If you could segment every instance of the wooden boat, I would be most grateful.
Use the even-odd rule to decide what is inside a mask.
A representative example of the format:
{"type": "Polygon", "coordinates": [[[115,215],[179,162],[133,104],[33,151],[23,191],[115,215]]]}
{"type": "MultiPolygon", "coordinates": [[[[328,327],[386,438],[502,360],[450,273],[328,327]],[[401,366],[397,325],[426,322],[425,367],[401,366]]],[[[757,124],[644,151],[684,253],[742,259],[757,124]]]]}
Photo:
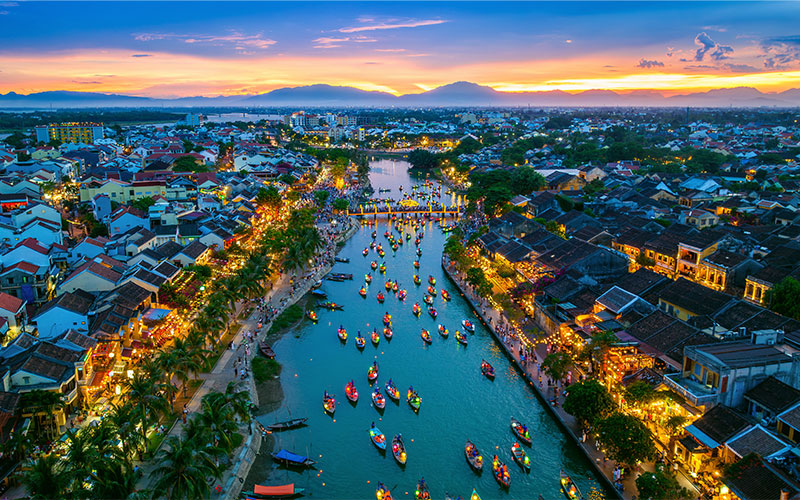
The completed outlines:
{"type": "Polygon", "coordinates": [[[471,441],[467,440],[465,447],[465,456],[471,468],[476,472],[480,473],[482,470],[483,462],[483,458],[478,449],[471,441]]]}
{"type": "Polygon", "coordinates": [[[423,301],[429,306],[433,304],[433,297],[429,295],[425,295],[423,298],[423,301]]]}
{"type": "Polygon", "coordinates": [[[385,326],[383,330],[384,337],[388,340],[391,340],[392,336],[393,338],[393,333],[392,329],[388,326],[385,326]]]}
{"type": "Polygon", "coordinates": [[[398,389],[393,384],[390,378],[385,385],[385,392],[389,398],[395,401],[399,401],[400,394],[398,389]]]}
{"type": "Polygon", "coordinates": [[[337,334],[339,338],[342,342],[346,342],[347,338],[347,336],[346,329],[341,326],[337,329],[337,334]]]}
{"type": "Polygon", "coordinates": [[[365,287],[363,285],[359,291],[359,295],[363,298],[366,298],[367,296],[367,291],[365,287]]]}
{"type": "Polygon", "coordinates": [[[376,361],[374,361],[372,366],[368,369],[368,381],[373,382],[377,379],[379,372],[378,366],[376,361]]]}
{"type": "Polygon", "coordinates": [[[378,487],[376,491],[376,500],[392,500],[391,491],[383,483],[379,482],[378,487]]]}
{"type": "Polygon", "coordinates": [[[352,280],[352,274],[346,273],[332,273],[329,275],[329,279],[336,280],[334,281],[352,280]]]}
{"type": "Polygon", "coordinates": [[[380,336],[376,330],[374,330],[371,335],[371,339],[372,343],[376,346],[379,344],[380,340],[380,336]]]}
{"type": "Polygon", "coordinates": [[[355,340],[356,346],[359,349],[363,349],[365,346],[366,342],[365,338],[361,335],[359,331],[355,340]]]}
{"type": "Polygon", "coordinates": [[[390,280],[385,283],[385,287],[386,291],[390,291],[392,287],[392,283],[391,280],[390,280]]]}
{"type": "Polygon", "coordinates": [[[385,408],[385,399],[381,392],[379,387],[376,387],[372,394],[372,399],[373,403],[377,409],[381,410],[385,408]]]}
{"type": "Polygon", "coordinates": [[[383,263],[382,263],[379,268],[379,272],[381,273],[385,273],[386,271],[386,265],[383,263]]]}
{"type": "Polygon", "coordinates": [[[310,311],[307,312],[307,316],[311,321],[315,322],[318,320],[317,315],[315,312],[310,310],[310,311]]]}
{"type": "Polygon", "coordinates": [[[446,301],[449,301],[451,298],[451,296],[447,290],[442,289],[440,293],[441,293],[442,298],[446,301]]]}
{"type": "Polygon", "coordinates": [[[481,363],[481,373],[488,378],[493,379],[494,379],[495,375],[495,373],[494,369],[491,364],[484,360],[482,360],[481,363]]]}
{"type": "Polygon", "coordinates": [[[414,274],[413,281],[415,285],[419,285],[421,284],[421,280],[419,276],[414,274]]]}
{"type": "Polygon", "coordinates": [[[435,307],[429,307],[428,310],[429,315],[434,319],[437,317],[438,313],[435,307]]]}
{"type": "Polygon", "coordinates": [[[428,343],[426,344],[431,344],[432,342],[432,338],[430,334],[427,330],[423,328],[421,331],[421,336],[424,342],[428,343]]]}
{"type": "Polygon", "coordinates": [[[531,438],[530,433],[526,426],[522,424],[518,421],[515,418],[511,417],[511,428],[513,432],[517,437],[521,441],[530,447],[532,442],[531,438]]]}
{"type": "Polygon", "coordinates": [[[392,285],[392,291],[396,293],[397,291],[398,293],[399,287],[397,281],[395,280],[392,285]]]}
{"type": "Polygon", "coordinates": [[[259,351],[266,357],[270,359],[274,359],[275,357],[275,353],[272,349],[270,345],[263,341],[259,341],[259,351]]]}
{"type": "Polygon", "coordinates": [[[478,494],[474,488],[473,491],[470,497],[470,500],[481,500],[481,498],[478,494]]]}
{"type": "Polygon", "coordinates": [[[387,326],[389,326],[391,323],[391,316],[388,312],[384,314],[383,319],[383,324],[387,326]]]}
{"type": "Polygon", "coordinates": [[[371,236],[374,240],[377,236],[377,232],[375,231],[373,231],[371,235],[371,236]]]}
{"type": "Polygon", "coordinates": [[[344,263],[349,263],[350,261],[350,259],[348,258],[336,257],[334,258],[335,262],[344,263]]]}
{"type": "Polygon", "coordinates": [[[418,481],[415,492],[415,496],[416,500],[431,500],[431,496],[428,488],[426,482],[425,484],[424,478],[422,478],[418,481]]]}
{"type": "Polygon", "coordinates": [[[417,260],[416,259],[413,263],[414,268],[419,269],[420,265],[419,261],[417,260]]]}
{"type": "Polygon", "coordinates": [[[435,285],[436,281],[435,277],[434,277],[431,275],[429,275],[428,279],[428,283],[431,285],[435,285]]]}
{"type": "Polygon", "coordinates": [[[562,469],[560,472],[560,477],[561,489],[564,493],[567,498],[571,500],[582,500],[583,497],[577,485],[566,472],[562,469]]]}
{"type": "Polygon", "coordinates": [[[436,289],[432,286],[428,286],[427,291],[430,296],[434,297],[438,294],[437,293],[436,289]]]}
{"type": "Polygon", "coordinates": [[[464,319],[461,323],[465,330],[471,333],[473,333],[475,329],[475,327],[473,323],[469,320],[468,319],[464,319]]]}
{"type": "Polygon", "coordinates": [[[313,468],[316,462],[305,456],[299,455],[284,449],[282,449],[276,453],[271,453],[272,459],[289,467],[309,468],[313,468]]]}
{"type": "Polygon", "coordinates": [[[415,303],[412,307],[412,312],[415,316],[416,314],[418,317],[421,312],[421,308],[419,304],[417,303],[415,303]]]}
{"type": "Polygon", "coordinates": [[[351,381],[346,384],[345,391],[347,399],[354,403],[358,401],[359,394],[355,386],[353,381],[351,381]]]}
{"type": "MultiPolygon", "coordinates": [[[[385,251],[381,248],[379,248],[377,252],[378,254],[381,258],[385,257],[385,251]]],[[[383,272],[382,270],[381,272],[383,272]]]]}
{"type": "Polygon", "coordinates": [[[326,412],[330,414],[335,414],[336,404],[335,399],[333,395],[329,395],[326,391],[323,398],[323,406],[326,412]]]}
{"type": "Polygon", "coordinates": [[[369,431],[370,438],[372,442],[379,450],[384,451],[386,448],[386,440],[384,434],[373,424],[369,431]]]}
{"type": "Polygon", "coordinates": [[[501,461],[499,459],[497,455],[494,455],[492,464],[492,468],[493,474],[496,480],[501,486],[505,488],[509,488],[510,484],[510,473],[506,465],[501,461]]]}
{"type": "Polygon", "coordinates": [[[376,247],[376,243],[373,241],[369,243],[371,244],[369,245],[370,249],[374,249],[376,247]]]}
{"type": "Polygon", "coordinates": [[[402,289],[401,291],[400,289],[397,295],[398,300],[402,301],[403,300],[406,298],[407,293],[405,289],[402,289]]]}
{"type": "Polygon", "coordinates": [[[327,293],[324,292],[320,290],[314,290],[310,293],[317,298],[321,298],[323,299],[327,298],[327,293]]]}
{"type": "Polygon", "coordinates": [[[394,436],[392,443],[392,453],[396,461],[401,465],[405,465],[407,460],[407,456],[401,433],[394,436]]]}
{"type": "Polygon", "coordinates": [[[297,418],[286,421],[278,422],[265,426],[266,429],[273,432],[278,431],[283,431],[292,429],[297,428],[303,426],[307,422],[308,418],[297,418]]]}
{"type": "Polygon", "coordinates": [[[368,274],[365,274],[365,282],[368,284],[372,282],[372,276],[370,273],[366,273],[368,274]]]}
{"type": "Polygon", "coordinates": [[[463,345],[468,345],[468,342],[467,335],[462,333],[461,332],[457,330],[455,334],[455,335],[457,342],[463,345]]]}
{"type": "Polygon", "coordinates": [[[529,458],[522,447],[518,442],[514,442],[511,447],[511,451],[514,459],[525,471],[530,471],[531,466],[529,458]]]}
{"type": "Polygon", "coordinates": [[[303,495],[304,489],[296,487],[293,483],[291,484],[279,485],[273,486],[255,485],[253,492],[242,493],[246,498],[263,499],[288,499],[303,495]]]}
{"type": "Polygon", "coordinates": [[[326,309],[331,310],[343,310],[343,305],[328,301],[328,302],[317,303],[317,307],[326,309]]]}
{"type": "Polygon", "coordinates": [[[362,255],[366,257],[368,255],[369,251],[369,250],[370,249],[366,248],[362,251],[362,255]]]}
{"type": "Polygon", "coordinates": [[[378,266],[377,262],[373,260],[372,262],[371,260],[370,266],[372,270],[376,270],[378,266]]]}
{"type": "Polygon", "coordinates": [[[390,232],[389,231],[385,231],[384,233],[384,237],[388,237],[390,236],[390,232]]]}
{"type": "Polygon", "coordinates": [[[381,303],[383,303],[385,299],[385,295],[381,292],[378,292],[377,297],[376,297],[378,302],[381,303]]]}
{"type": "Polygon", "coordinates": [[[441,324],[439,324],[438,327],[438,331],[440,335],[444,338],[447,338],[449,335],[449,330],[441,324]]]}
{"type": "Polygon", "coordinates": [[[407,241],[411,239],[411,235],[410,233],[406,233],[406,237],[405,238],[407,241]]]}
{"type": "Polygon", "coordinates": [[[415,411],[419,410],[421,403],[421,399],[417,393],[413,389],[413,387],[410,387],[407,394],[407,402],[411,408],[415,411]]]}

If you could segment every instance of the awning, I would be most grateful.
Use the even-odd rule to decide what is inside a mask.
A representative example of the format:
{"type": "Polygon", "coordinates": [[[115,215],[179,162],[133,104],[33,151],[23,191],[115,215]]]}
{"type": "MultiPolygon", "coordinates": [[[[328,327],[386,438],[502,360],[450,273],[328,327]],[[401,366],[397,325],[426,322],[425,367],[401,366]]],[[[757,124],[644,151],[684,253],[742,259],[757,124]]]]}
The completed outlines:
{"type": "Polygon", "coordinates": [[[304,462],[308,457],[298,455],[282,448],[275,456],[277,459],[291,461],[291,462],[300,463],[304,462]]]}
{"type": "Polygon", "coordinates": [[[703,444],[711,449],[718,448],[720,444],[703,432],[697,428],[693,425],[688,425],[690,426],[685,427],[685,431],[692,435],[699,441],[703,444]]]}
{"type": "Polygon", "coordinates": [[[106,375],[106,371],[101,371],[94,374],[92,381],[90,385],[92,387],[96,387],[101,385],[106,375]]]}
{"type": "Polygon", "coordinates": [[[277,486],[270,486],[254,485],[254,492],[256,495],[267,496],[273,496],[290,495],[294,494],[295,490],[294,483],[290,484],[277,486]]]}
{"type": "Polygon", "coordinates": [[[126,359],[130,359],[132,355],[133,350],[132,348],[124,347],[121,351],[121,357],[126,359]]]}

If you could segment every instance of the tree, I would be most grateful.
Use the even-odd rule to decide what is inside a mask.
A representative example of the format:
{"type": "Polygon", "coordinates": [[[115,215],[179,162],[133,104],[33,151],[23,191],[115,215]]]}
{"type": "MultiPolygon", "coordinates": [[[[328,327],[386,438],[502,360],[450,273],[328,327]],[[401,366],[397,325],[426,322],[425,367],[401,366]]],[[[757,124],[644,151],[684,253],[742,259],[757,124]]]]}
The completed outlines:
{"type": "Polygon", "coordinates": [[[587,344],[583,348],[580,354],[580,358],[586,360],[590,360],[594,372],[598,371],[598,367],[603,365],[607,354],[611,347],[620,340],[612,331],[604,330],[595,334],[587,344]]]}
{"type": "Polygon", "coordinates": [[[165,411],[168,407],[168,403],[158,392],[156,388],[156,381],[140,371],[134,373],[133,377],[126,380],[125,384],[127,391],[129,403],[133,409],[141,426],[140,432],[141,432],[142,441],[146,443],[147,439],[147,431],[151,421],[155,420],[156,414],[160,411],[165,411]]]}
{"type": "Polygon", "coordinates": [[[428,170],[436,168],[440,165],[438,159],[433,153],[423,149],[416,149],[408,154],[408,161],[414,169],[428,170]]]}
{"type": "Polygon", "coordinates": [[[480,267],[470,267],[466,273],[466,281],[475,288],[477,289],[480,295],[485,296],[491,293],[492,286],[487,280],[483,271],[480,267]]]}
{"type": "Polygon", "coordinates": [[[332,206],[334,210],[341,211],[347,210],[349,206],[349,200],[348,200],[344,198],[338,198],[333,202],[332,206]]]}
{"type": "Polygon", "coordinates": [[[65,470],[64,463],[57,455],[53,454],[43,455],[37,460],[33,464],[31,468],[23,473],[22,482],[26,489],[33,499],[43,499],[64,498],[71,479],[65,470]]]}
{"type": "Polygon", "coordinates": [[[681,487],[675,476],[666,471],[661,468],[657,468],[656,472],[646,472],[639,475],[635,481],[638,493],[638,498],[645,500],[680,500],[693,498],[689,491],[681,487]]]}
{"type": "Polygon", "coordinates": [[[571,385],[568,390],[566,398],[563,405],[563,409],[580,421],[585,424],[592,425],[597,421],[607,417],[616,409],[616,405],[612,397],[606,388],[593,378],[585,381],[571,385]]]}
{"type": "Polygon", "coordinates": [[[329,191],[323,190],[318,190],[313,192],[313,196],[316,204],[321,207],[325,205],[330,195],[329,191]]]}
{"type": "Polygon", "coordinates": [[[630,466],[649,460],[655,455],[654,439],[645,425],[635,417],[618,412],[606,418],[598,421],[595,425],[595,429],[599,435],[599,441],[605,446],[607,456],[613,460],[630,466]]]}
{"type": "Polygon", "coordinates": [[[165,440],[164,445],[156,456],[157,467],[152,473],[157,480],[154,485],[153,489],[165,497],[172,499],[187,499],[208,498],[210,491],[210,485],[207,479],[212,477],[218,479],[221,475],[219,468],[214,465],[214,457],[213,448],[201,446],[192,440],[181,439],[175,436],[170,436],[165,440]]]}
{"type": "Polygon", "coordinates": [[[282,201],[279,190],[274,186],[260,187],[256,195],[256,203],[261,204],[271,209],[275,210],[281,206],[282,201]]]}
{"type": "Polygon", "coordinates": [[[176,172],[203,172],[207,171],[207,168],[199,163],[196,158],[190,155],[179,156],[173,163],[172,166],[172,170],[176,172]]]}
{"type": "Polygon", "coordinates": [[[149,196],[137,199],[130,202],[131,207],[135,208],[143,212],[147,213],[149,208],[155,204],[155,200],[149,196]]]}
{"type": "Polygon", "coordinates": [[[767,292],[766,302],[772,310],[780,314],[796,319],[800,319],[800,281],[790,276],[788,276],[775,285],[771,290],[767,292]]]}
{"type": "Polygon", "coordinates": [[[546,181],[544,177],[529,166],[520,166],[512,172],[511,179],[513,188],[517,194],[528,194],[532,192],[541,190],[546,186],[546,181]]]}
{"type": "Polygon", "coordinates": [[[637,380],[625,389],[624,393],[626,402],[631,405],[640,407],[648,404],[656,399],[658,395],[652,385],[642,380],[637,380]]]}
{"type": "Polygon", "coordinates": [[[717,173],[723,163],[725,163],[728,159],[726,155],[705,149],[690,150],[691,155],[689,160],[686,161],[687,168],[692,172],[698,172],[717,173]]]}
{"type": "Polygon", "coordinates": [[[542,370],[553,379],[559,381],[563,379],[566,375],[567,370],[571,363],[570,359],[564,352],[555,352],[546,356],[542,363],[542,370]]]}

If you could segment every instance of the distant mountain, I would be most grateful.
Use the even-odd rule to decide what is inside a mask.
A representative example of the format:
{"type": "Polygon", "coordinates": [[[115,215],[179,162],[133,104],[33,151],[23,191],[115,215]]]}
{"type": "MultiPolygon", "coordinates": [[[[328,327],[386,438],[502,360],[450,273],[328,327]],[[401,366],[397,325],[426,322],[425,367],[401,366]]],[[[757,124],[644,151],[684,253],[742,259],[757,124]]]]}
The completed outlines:
{"type": "Polygon", "coordinates": [[[800,89],[792,89],[778,93],[765,93],[753,88],[742,87],[676,95],[667,97],[655,90],[639,90],[625,93],[599,89],[570,93],[558,90],[538,92],[504,92],[470,82],[460,81],[423,92],[398,96],[384,92],[363,90],[351,87],[321,84],[277,89],[263,94],[208,97],[199,96],[170,99],[88,92],[54,91],[35,93],[26,95],[13,92],[0,96],[0,109],[29,108],[42,109],[55,108],[106,107],[231,107],[254,106],[346,107],[417,107],[546,106],[582,107],[617,106],[733,107],[800,107],[800,89]]]}

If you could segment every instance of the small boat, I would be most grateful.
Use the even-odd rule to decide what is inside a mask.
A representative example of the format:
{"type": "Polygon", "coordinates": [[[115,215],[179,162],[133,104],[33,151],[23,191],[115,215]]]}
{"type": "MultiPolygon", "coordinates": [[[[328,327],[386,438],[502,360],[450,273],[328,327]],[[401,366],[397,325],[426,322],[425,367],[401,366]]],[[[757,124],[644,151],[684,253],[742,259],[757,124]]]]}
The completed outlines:
{"type": "Polygon", "coordinates": [[[562,468],[560,472],[560,478],[561,488],[567,498],[571,500],[581,500],[583,497],[577,485],[566,472],[565,473],[562,468]]]}
{"type": "Polygon", "coordinates": [[[365,338],[361,335],[359,331],[355,340],[356,346],[359,349],[364,349],[366,342],[365,338]]]}
{"type": "Polygon", "coordinates": [[[392,452],[395,459],[400,465],[405,465],[407,460],[407,456],[401,433],[394,436],[392,443],[392,452]]]}
{"type": "Polygon", "coordinates": [[[413,262],[413,266],[417,269],[419,269],[420,265],[419,261],[417,260],[416,260],[413,262]]]}
{"type": "Polygon", "coordinates": [[[494,369],[491,364],[484,360],[482,360],[481,365],[481,373],[488,378],[493,379],[494,379],[495,375],[495,373],[494,369]]]}
{"type": "Polygon", "coordinates": [[[331,310],[343,310],[343,305],[333,302],[328,301],[328,302],[317,303],[317,307],[326,309],[331,310]]]}
{"type": "Polygon", "coordinates": [[[376,243],[373,241],[369,244],[370,249],[374,249],[376,247],[376,243]]]}
{"type": "Polygon", "coordinates": [[[370,438],[372,442],[378,449],[382,451],[386,449],[386,440],[384,434],[373,424],[369,430],[370,438]]]}
{"type": "Polygon", "coordinates": [[[373,403],[377,409],[381,410],[385,408],[385,398],[381,393],[379,387],[376,387],[372,395],[372,399],[373,403]]]}
{"type": "Polygon", "coordinates": [[[411,239],[411,235],[410,233],[406,233],[406,237],[405,238],[407,241],[411,239]]]}
{"type": "Polygon", "coordinates": [[[393,243],[392,245],[392,249],[393,251],[397,251],[399,247],[400,246],[396,243],[393,243]]]}
{"type": "Polygon", "coordinates": [[[531,447],[532,441],[528,428],[515,419],[516,418],[511,417],[511,428],[517,438],[527,445],[531,447]]]}
{"type": "Polygon", "coordinates": [[[436,281],[434,277],[431,275],[429,275],[428,279],[428,283],[431,285],[435,285],[436,281]]]}
{"type": "Polygon", "coordinates": [[[365,287],[363,285],[359,291],[359,295],[363,297],[361,298],[366,298],[367,296],[367,291],[365,287]]]}
{"type": "Polygon", "coordinates": [[[376,270],[378,266],[377,262],[373,260],[370,264],[370,266],[372,270],[376,270]]]}
{"type": "Polygon", "coordinates": [[[350,262],[350,258],[335,257],[334,260],[339,263],[348,263],[350,262]]]}
{"type": "Polygon", "coordinates": [[[474,471],[478,473],[482,471],[483,462],[483,458],[478,449],[471,441],[467,440],[465,447],[465,455],[468,462],[470,466],[474,471]]]}
{"type": "MultiPolygon", "coordinates": [[[[422,254],[422,249],[420,248],[419,247],[416,251],[417,256],[421,256],[422,254]]],[[[417,241],[419,241],[418,239],[417,241]]]]}
{"type": "Polygon", "coordinates": [[[416,500],[431,500],[431,496],[428,488],[425,482],[424,478],[422,478],[418,481],[415,492],[415,496],[416,500]]]}
{"type": "Polygon", "coordinates": [[[473,324],[468,319],[464,319],[461,323],[462,325],[465,329],[466,330],[471,333],[474,333],[475,328],[473,324]]]}
{"type": "Polygon", "coordinates": [[[275,357],[275,353],[272,349],[270,345],[265,342],[261,341],[259,343],[259,351],[266,357],[270,359],[274,359],[275,357]]]}
{"type": "Polygon", "coordinates": [[[424,342],[428,343],[426,344],[430,344],[432,343],[432,339],[430,334],[427,330],[423,328],[421,331],[421,336],[424,342]]]}
{"type": "Polygon", "coordinates": [[[530,471],[531,466],[529,458],[522,447],[519,442],[515,442],[511,447],[511,451],[514,459],[525,471],[530,471]]]}
{"type": "Polygon", "coordinates": [[[385,295],[381,292],[378,292],[377,297],[376,295],[377,300],[379,303],[383,303],[385,299],[385,295]]]}
{"type": "Polygon", "coordinates": [[[449,334],[449,332],[446,327],[442,326],[444,325],[439,324],[438,327],[439,334],[444,338],[447,338],[449,334]]]}
{"type": "Polygon", "coordinates": [[[365,276],[365,282],[368,284],[372,282],[372,277],[370,273],[367,273],[365,276]]]}
{"type": "Polygon", "coordinates": [[[336,408],[336,404],[334,396],[329,394],[325,391],[323,398],[323,407],[327,413],[334,414],[336,408]]]}
{"type": "Polygon", "coordinates": [[[368,369],[368,381],[373,382],[377,379],[379,371],[378,366],[376,361],[374,361],[372,366],[368,369]]]}
{"type": "Polygon", "coordinates": [[[298,419],[287,420],[289,421],[276,422],[268,425],[264,428],[271,431],[281,431],[288,430],[300,427],[304,425],[308,419],[306,418],[296,418],[298,419]]]}
{"type": "Polygon", "coordinates": [[[328,278],[331,280],[336,281],[352,280],[352,274],[346,273],[331,273],[328,278]]]}
{"type": "Polygon", "coordinates": [[[419,304],[417,303],[415,303],[412,307],[412,312],[415,316],[416,314],[418,317],[421,312],[421,308],[419,304]]]}
{"type": "MultiPolygon", "coordinates": [[[[418,246],[419,246],[420,242],[420,240],[421,239],[417,238],[415,240],[415,245],[418,246]]],[[[422,252],[418,249],[417,251],[418,255],[422,252]]]]}
{"type": "Polygon", "coordinates": [[[396,293],[397,291],[398,293],[399,287],[397,281],[395,280],[392,285],[392,291],[396,293]]]}
{"type": "Polygon", "coordinates": [[[310,310],[310,311],[307,312],[307,315],[308,319],[314,322],[315,322],[318,320],[317,315],[315,312],[310,310]]]}
{"type": "Polygon", "coordinates": [[[432,286],[428,286],[427,290],[428,294],[435,297],[437,294],[436,288],[432,286]]]}
{"type": "Polygon", "coordinates": [[[378,251],[378,255],[382,258],[385,257],[385,251],[383,249],[379,249],[378,251]]]}
{"type": "Polygon", "coordinates": [[[383,483],[379,482],[378,487],[376,491],[376,500],[392,500],[391,491],[383,483]]]}
{"type": "Polygon", "coordinates": [[[403,301],[406,297],[407,293],[405,289],[401,290],[399,290],[397,295],[398,299],[399,300],[403,301]]]}
{"type": "Polygon", "coordinates": [[[510,486],[510,474],[508,470],[507,465],[500,461],[497,455],[494,455],[492,464],[492,468],[493,474],[496,480],[502,487],[507,488],[510,486]]]}
{"type": "Polygon", "coordinates": [[[390,291],[392,288],[392,281],[390,280],[385,283],[385,289],[386,291],[390,291]]]}
{"type": "Polygon", "coordinates": [[[395,401],[399,401],[400,394],[398,389],[393,384],[390,378],[385,385],[385,392],[389,398],[395,401]]]}
{"type": "Polygon", "coordinates": [[[383,330],[384,337],[388,340],[391,340],[392,336],[393,338],[393,333],[392,329],[388,326],[385,326],[383,330]]]}
{"type": "Polygon", "coordinates": [[[347,338],[347,336],[346,329],[341,326],[337,329],[337,334],[339,338],[342,342],[346,342],[347,338]]]}
{"type": "Polygon", "coordinates": [[[355,386],[352,380],[348,382],[345,388],[345,391],[347,399],[354,403],[358,401],[358,396],[359,398],[358,392],[355,386]]]}
{"type": "Polygon", "coordinates": [[[371,234],[372,239],[375,239],[377,236],[377,232],[375,231],[374,230],[371,234]]]}
{"type": "Polygon", "coordinates": [[[428,311],[430,316],[434,319],[436,318],[438,314],[437,310],[433,307],[429,307],[428,311]]]}
{"type": "Polygon", "coordinates": [[[384,233],[384,237],[388,237],[390,236],[390,232],[389,231],[385,231],[384,233]]]}
{"type": "Polygon", "coordinates": [[[385,273],[386,271],[386,265],[383,263],[382,263],[379,268],[379,272],[381,273],[385,273]]]}
{"type": "Polygon", "coordinates": [[[425,295],[423,298],[423,302],[429,306],[433,304],[433,297],[429,295],[425,295]]]}
{"type": "Polygon", "coordinates": [[[366,257],[367,256],[369,252],[369,248],[365,248],[362,252],[362,255],[366,257]]]}
{"type": "Polygon", "coordinates": [[[458,343],[462,344],[463,345],[468,345],[467,335],[460,332],[460,331],[456,330],[455,336],[458,343]]]}
{"type": "Polygon", "coordinates": [[[414,411],[418,411],[420,407],[421,403],[421,399],[417,393],[413,389],[413,387],[409,387],[407,395],[407,402],[414,411]]]}
{"type": "Polygon", "coordinates": [[[319,290],[314,290],[310,293],[315,297],[324,299],[327,298],[327,293],[323,291],[319,290]]]}
{"type": "Polygon", "coordinates": [[[445,301],[449,301],[451,299],[451,295],[446,290],[442,289],[441,291],[441,295],[442,297],[445,301]]]}
{"type": "Polygon", "coordinates": [[[473,489],[473,491],[470,497],[470,500],[481,500],[481,497],[480,497],[475,489],[473,489]]]}
{"type": "Polygon", "coordinates": [[[376,346],[379,344],[380,340],[380,336],[376,330],[374,330],[371,335],[371,339],[372,343],[376,346]]]}
{"type": "Polygon", "coordinates": [[[386,312],[383,317],[383,324],[387,326],[391,324],[391,315],[387,312],[386,312]]]}
{"type": "Polygon", "coordinates": [[[276,453],[271,453],[272,458],[277,462],[281,463],[287,466],[305,468],[313,468],[316,462],[307,457],[296,454],[284,449],[282,449],[276,453]]]}
{"type": "Polygon", "coordinates": [[[414,284],[416,285],[420,285],[421,283],[420,277],[418,275],[414,275],[413,280],[414,284]]]}
{"type": "Polygon", "coordinates": [[[253,492],[242,493],[246,498],[263,499],[288,499],[303,495],[304,489],[302,488],[298,488],[293,484],[278,485],[274,486],[255,485],[253,492]]]}

